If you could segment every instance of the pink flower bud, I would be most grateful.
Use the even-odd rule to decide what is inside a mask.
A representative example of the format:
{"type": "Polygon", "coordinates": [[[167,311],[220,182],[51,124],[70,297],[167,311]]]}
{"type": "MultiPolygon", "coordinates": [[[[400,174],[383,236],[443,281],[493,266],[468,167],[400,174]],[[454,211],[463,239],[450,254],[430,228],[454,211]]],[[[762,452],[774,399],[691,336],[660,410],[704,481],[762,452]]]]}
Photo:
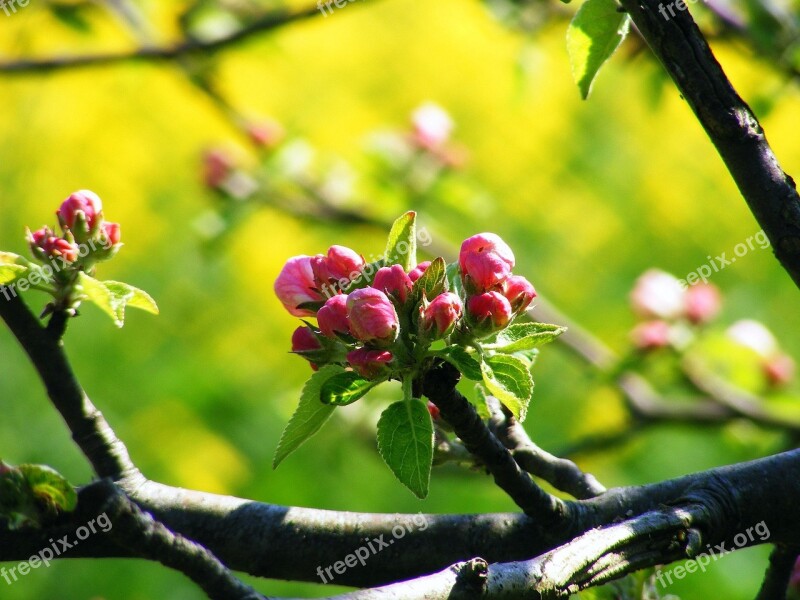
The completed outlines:
{"type": "Polygon", "coordinates": [[[396,339],[399,329],[399,320],[393,304],[383,292],[371,287],[353,291],[347,298],[347,306],[351,332],[357,338],[363,341],[373,341],[390,342],[396,339]]]}
{"type": "Polygon", "coordinates": [[[396,264],[389,267],[383,267],[378,270],[376,274],[372,285],[377,289],[392,295],[402,303],[404,303],[410,290],[414,284],[401,266],[396,264]]]}
{"type": "Polygon", "coordinates": [[[651,350],[668,346],[670,342],[670,328],[669,324],[661,320],[654,320],[641,323],[636,326],[631,332],[631,336],[634,346],[642,350],[651,350]]]}
{"type": "Polygon", "coordinates": [[[75,192],[65,199],[56,213],[60,224],[64,227],[74,229],[79,213],[83,213],[83,218],[89,230],[93,230],[97,222],[97,219],[102,210],[102,204],[100,199],[94,192],[87,190],[80,190],[75,192]]]}
{"type": "Polygon", "coordinates": [[[432,261],[425,261],[420,263],[409,272],[408,276],[412,283],[417,281],[425,272],[430,265],[432,261]]]}
{"type": "Polygon", "coordinates": [[[348,362],[353,368],[357,372],[365,378],[373,378],[385,371],[386,365],[393,360],[393,356],[389,351],[383,350],[374,350],[363,348],[349,352],[346,356],[348,362]]]}
{"type": "Polygon", "coordinates": [[[343,280],[351,281],[359,276],[365,264],[363,257],[347,247],[335,245],[329,248],[327,255],[317,255],[312,258],[311,265],[316,282],[320,288],[326,284],[343,285],[343,280]]]}
{"type": "Polygon", "coordinates": [[[284,137],[284,129],[280,124],[274,121],[263,121],[265,122],[253,123],[247,126],[246,131],[252,142],[256,145],[267,149],[275,147],[284,137]]]}
{"type": "Polygon", "coordinates": [[[232,173],[234,168],[234,162],[227,153],[220,149],[212,149],[205,152],[203,158],[203,180],[206,186],[216,189],[221,187],[232,173]]]}
{"type": "Polygon", "coordinates": [[[107,241],[107,245],[112,246],[120,243],[121,235],[120,226],[118,223],[108,222],[103,222],[103,232],[105,237],[107,241]]]}
{"type": "Polygon", "coordinates": [[[428,400],[427,407],[429,412],[433,420],[436,420],[440,419],[440,409],[432,402],[428,400]]]}
{"type": "Polygon", "coordinates": [[[791,357],[785,354],[777,354],[765,361],[763,366],[765,375],[770,385],[777,387],[785,385],[793,380],[795,372],[795,362],[791,357]]]}
{"type": "Polygon", "coordinates": [[[514,254],[508,245],[498,236],[492,233],[482,233],[466,239],[462,244],[459,256],[459,264],[462,276],[469,290],[470,285],[480,292],[488,290],[501,283],[509,276],[515,263],[514,254]]]}
{"type": "Polygon", "coordinates": [[[533,286],[524,276],[511,275],[502,284],[503,293],[508,300],[515,314],[523,312],[530,304],[537,295],[533,286]]]}
{"type": "Polygon", "coordinates": [[[457,324],[463,312],[463,307],[460,298],[455,294],[451,292],[445,292],[435,297],[434,299],[424,310],[420,324],[422,330],[427,332],[434,331],[437,339],[443,338],[450,334],[457,324]]]}
{"type": "Polygon", "coordinates": [[[319,302],[323,300],[322,295],[316,290],[313,273],[311,267],[311,258],[303,255],[290,258],[284,266],[275,281],[274,286],[275,293],[288,312],[293,315],[299,317],[315,315],[315,311],[306,308],[301,310],[298,305],[308,302],[319,302]]]}
{"type": "Polygon", "coordinates": [[[65,239],[54,236],[51,229],[44,227],[30,234],[28,241],[34,255],[41,259],[60,257],[66,262],[70,263],[75,262],[78,258],[78,248],[76,244],[71,243],[65,239]]]}
{"type": "Polygon", "coordinates": [[[437,105],[432,103],[426,103],[416,109],[412,115],[413,135],[413,139],[415,143],[424,148],[430,149],[438,147],[447,142],[453,128],[453,124],[452,120],[446,111],[437,105]]]}
{"type": "Polygon", "coordinates": [[[685,290],[674,276],[661,270],[651,269],[644,273],[637,279],[631,295],[631,301],[634,311],[641,316],[647,318],[656,318],[671,319],[680,316],[684,310],[684,300],[685,290]]]}
{"type": "Polygon", "coordinates": [[[685,313],[687,318],[692,322],[697,324],[709,321],[715,317],[719,311],[721,306],[721,297],[718,288],[711,284],[697,284],[688,288],[685,293],[685,313]]]}
{"type": "Polygon", "coordinates": [[[512,317],[513,312],[509,302],[503,295],[495,291],[491,291],[470,297],[467,302],[467,311],[474,332],[485,335],[501,329],[507,326],[512,317]]]}
{"type": "Polygon", "coordinates": [[[336,338],[336,332],[349,334],[350,330],[347,313],[347,295],[340,294],[331,297],[326,301],[325,305],[321,307],[317,313],[318,324],[320,329],[325,336],[332,338],[336,338]]]}
{"type": "MultiPolygon", "coordinates": [[[[292,352],[302,353],[313,352],[322,348],[321,344],[313,332],[306,326],[301,326],[294,330],[291,338],[292,352]]],[[[318,365],[310,360],[308,356],[304,357],[308,359],[313,370],[318,370],[318,365]]]]}

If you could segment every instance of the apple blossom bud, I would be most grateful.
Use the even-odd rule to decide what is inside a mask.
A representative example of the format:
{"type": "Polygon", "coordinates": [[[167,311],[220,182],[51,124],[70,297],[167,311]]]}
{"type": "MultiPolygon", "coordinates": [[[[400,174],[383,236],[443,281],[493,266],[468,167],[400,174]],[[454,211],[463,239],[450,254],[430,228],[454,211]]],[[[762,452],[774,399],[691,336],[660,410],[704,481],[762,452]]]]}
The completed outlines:
{"type": "Polygon", "coordinates": [[[718,288],[712,284],[697,284],[688,288],[685,293],[685,313],[687,318],[693,323],[697,324],[709,321],[717,315],[721,307],[721,297],[718,288]]]}
{"type": "Polygon", "coordinates": [[[668,346],[670,342],[670,336],[671,330],[670,326],[667,322],[660,320],[643,322],[639,324],[632,330],[631,335],[632,341],[635,347],[642,350],[651,350],[668,346]]]}
{"type": "Polygon", "coordinates": [[[317,313],[318,324],[320,329],[325,336],[332,338],[336,338],[336,332],[349,334],[350,330],[347,313],[347,295],[339,294],[329,298],[317,313]]]}
{"type": "Polygon", "coordinates": [[[467,314],[474,333],[484,336],[506,327],[512,318],[513,312],[507,298],[495,290],[470,297],[467,302],[467,314]]]}
{"type": "Polygon", "coordinates": [[[656,318],[671,319],[680,316],[684,310],[684,299],[685,291],[677,279],[669,273],[656,269],[650,269],[641,275],[636,281],[634,288],[631,293],[631,301],[634,311],[641,316],[647,318],[656,318]]]}
{"type": "Polygon", "coordinates": [[[301,304],[309,302],[321,302],[324,297],[316,290],[311,264],[311,257],[300,255],[289,259],[284,266],[275,281],[274,286],[275,293],[288,312],[293,315],[299,317],[316,315],[315,311],[305,308],[297,308],[301,304]]]}
{"type": "Polygon", "coordinates": [[[375,276],[372,284],[375,288],[393,296],[398,299],[400,303],[404,303],[410,290],[414,284],[405,272],[402,266],[396,264],[389,267],[383,267],[378,270],[375,276]]]}
{"type": "Polygon", "coordinates": [[[83,222],[86,229],[85,233],[93,231],[101,218],[102,204],[101,200],[94,192],[87,190],[78,190],[64,200],[56,213],[60,224],[64,228],[68,228],[77,234],[76,228],[83,222]]]}
{"type": "Polygon", "coordinates": [[[108,222],[104,222],[102,229],[106,242],[106,246],[112,246],[120,243],[121,235],[120,226],[118,223],[108,222]]]}
{"type": "Polygon", "coordinates": [[[432,261],[425,261],[418,264],[407,274],[412,283],[417,281],[425,272],[430,265],[432,261]]]}
{"type": "Polygon", "coordinates": [[[463,307],[460,298],[455,294],[451,292],[445,292],[435,297],[433,301],[424,309],[420,323],[421,330],[427,333],[432,331],[435,339],[440,339],[450,334],[457,324],[463,312],[463,307]]]}
{"type": "Polygon", "coordinates": [[[78,248],[76,244],[72,243],[65,239],[55,236],[53,231],[45,227],[29,234],[28,239],[29,245],[34,256],[40,260],[45,261],[56,257],[60,257],[66,262],[70,263],[75,262],[78,258],[78,248]]]}
{"type": "Polygon", "coordinates": [[[492,233],[482,233],[466,239],[462,244],[459,256],[459,264],[462,276],[467,289],[473,288],[479,292],[486,291],[503,282],[510,274],[515,262],[514,254],[508,245],[498,236],[492,233]]]}
{"type": "Polygon", "coordinates": [[[795,368],[795,361],[788,355],[779,353],[766,360],[763,365],[764,373],[770,385],[777,387],[788,384],[794,378],[795,368]]]}
{"type": "Polygon", "coordinates": [[[751,349],[763,358],[767,359],[775,355],[778,351],[778,345],[774,336],[764,325],[757,321],[748,319],[744,319],[736,322],[729,327],[726,332],[728,337],[737,343],[751,349]]]}
{"type": "MultiPolygon", "coordinates": [[[[291,342],[292,352],[299,353],[301,356],[308,353],[313,353],[323,348],[316,336],[310,328],[306,326],[301,326],[296,328],[292,335],[291,342]]],[[[304,358],[308,359],[313,370],[318,370],[318,365],[314,362],[312,362],[310,356],[306,355],[304,358]]]]}
{"type": "Polygon", "coordinates": [[[249,124],[246,128],[247,135],[254,144],[263,148],[269,149],[274,147],[281,142],[285,134],[283,127],[278,123],[274,121],[266,121],[262,122],[254,123],[249,124]]]}
{"type": "Polygon", "coordinates": [[[368,287],[356,290],[347,296],[347,306],[351,332],[357,338],[363,341],[390,342],[396,339],[399,329],[399,321],[398,316],[392,303],[384,293],[372,287],[368,287]]]}
{"type": "Polygon", "coordinates": [[[524,311],[530,304],[537,295],[533,286],[525,277],[516,275],[511,275],[502,284],[503,295],[508,299],[514,313],[518,314],[524,311]]]}
{"type": "Polygon", "coordinates": [[[317,285],[321,288],[326,284],[341,285],[343,280],[351,281],[360,274],[365,265],[363,257],[347,247],[335,245],[328,249],[327,255],[317,255],[311,258],[311,265],[317,285]]]}
{"type": "Polygon", "coordinates": [[[416,109],[412,115],[413,135],[413,139],[415,143],[424,148],[430,149],[438,147],[447,142],[453,128],[453,124],[452,120],[446,111],[434,103],[426,103],[416,109]]]}
{"type": "Polygon", "coordinates": [[[210,149],[203,154],[203,181],[206,186],[215,189],[221,188],[224,183],[232,173],[234,169],[234,163],[231,157],[224,151],[220,149],[210,149]]]}
{"type": "Polygon", "coordinates": [[[388,350],[379,350],[362,348],[349,352],[346,356],[348,362],[353,368],[357,372],[365,378],[373,378],[385,372],[387,368],[386,365],[393,360],[393,355],[388,350]]]}
{"type": "Polygon", "coordinates": [[[427,407],[429,412],[431,416],[434,421],[440,419],[440,409],[432,402],[428,400],[427,407]]]}

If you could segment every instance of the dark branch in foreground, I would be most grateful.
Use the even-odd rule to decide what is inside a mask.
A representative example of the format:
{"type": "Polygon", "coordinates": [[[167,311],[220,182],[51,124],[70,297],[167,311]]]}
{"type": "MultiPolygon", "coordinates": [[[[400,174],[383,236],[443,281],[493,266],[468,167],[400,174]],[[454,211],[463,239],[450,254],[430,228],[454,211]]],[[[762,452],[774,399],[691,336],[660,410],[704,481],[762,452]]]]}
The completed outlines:
{"type": "Polygon", "coordinates": [[[666,19],[658,12],[659,0],[620,0],[623,6],[690,106],[722,158],[750,209],[770,240],[777,258],[796,283],[800,287],[800,201],[794,181],[781,168],[757,119],[749,107],[738,95],[714,56],[689,11],[678,11],[674,18],[666,19]]]}
{"type": "Polygon", "coordinates": [[[769,563],[763,583],[755,600],[762,600],[785,599],[787,588],[794,565],[800,552],[800,546],[795,545],[791,546],[777,545],[774,549],[770,556],[769,563]]]}

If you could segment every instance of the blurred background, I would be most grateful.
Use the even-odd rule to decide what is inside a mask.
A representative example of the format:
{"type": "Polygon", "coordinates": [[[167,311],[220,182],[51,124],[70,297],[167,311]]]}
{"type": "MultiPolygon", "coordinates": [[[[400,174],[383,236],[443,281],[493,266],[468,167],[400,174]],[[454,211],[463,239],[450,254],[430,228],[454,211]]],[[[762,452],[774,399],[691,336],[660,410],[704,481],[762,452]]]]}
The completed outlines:
{"type": "MultiPolygon", "coordinates": [[[[0,249],[27,255],[25,229],[54,223],[58,204],[75,189],[92,189],[102,197],[107,219],[121,223],[124,249],[97,274],[144,288],[159,302],[160,317],[132,310],[122,330],[91,305],[70,323],[65,344],[78,377],[147,476],[168,484],[283,504],[352,511],[457,513],[515,511],[515,506],[484,474],[450,465],[434,470],[429,499],[420,502],[395,480],[376,452],[373,422],[395,390],[385,385],[365,401],[339,410],[319,434],[273,471],[271,457],[310,371],[307,362],[289,353],[291,333],[298,323],[275,299],[271,285],[288,256],[323,252],[332,244],[344,244],[369,257],[383,251],[387,223],[407,209],[417,210],[434,248],[453,253],[466,236],[486,230],[500,234],[517,253],[517,272],[529,278],[546,301],[624,355],[637,319],[630,307],[629,293],[640,273],[654,266],[682,278],[760,230],[691,111],[634,34],[600,73],[589,101],[581,101],[570,72],[564,37],[572,5],[524,2],[361,0],[251,36],[216,51],[182,55],[178,60],[122,60],[85,68],[9,70],[9,63],[45,57],[130,52],[147,46],[168,47],[190,36],[201,43],[229,35],[279,6],[269,2],[144,2],[35,2],[0,16],[0,249]],[[454,125],[445,145],[435,149],[413,147],[411,114],[427,102],[446,110],[454,125]]],[[[721,427],[657,426],[601,452],[582,452],[571,456],[608,487],[641,484],[780,451],[792,443],[785,435],[737,419],[721,427]]],[[[535,368],[536,392],[525,428],[544,449],[556,451],[629,424],[619,390],[559,343],[545,348],[535,368]]],[[[89,481],[92,473],[49,403],[33,370],[9,332],[0,328],[0,454],[8,463],[49,463],[77,485],[89,481]]],[[[785,53],[758,43],[759,28],[750,39],[726,35],[707,5],[691,6],[711,34],[715,53],[740,94],[753,105],[786,172],[800,174],[800,94],[785,53]]],[[[144,561],[58,561],[0,589],[2,599],[50,598],[132,600],[167,596],[177,600],[203,597],[182,575],[144,561]]],[[[712,336],[740,318],[756,319],[771,329],[788,355],[799,356],[797,290],[767,248],[756,247],[710,278],[723,294],[722,314],[707,329],[712,336]]],[[[661,591],[687,598],[752,598],[766,565],[766,546],[733,554],[661,591]]],[[[247,579],[266,595],[323,596],[345,588],[247,579]]],[[[789,412],[796,406],[797,390],[792,382],[763,400],[789,412]]],[[[666,360],[648,365],[654,384],[676,385],[666,360]]],[[[46,295],[30,291],[24,297],[35,312],[45,306],[46,295]]],[[[747,25],[755,10],[750,2],[741,13],[747,25]]]]}

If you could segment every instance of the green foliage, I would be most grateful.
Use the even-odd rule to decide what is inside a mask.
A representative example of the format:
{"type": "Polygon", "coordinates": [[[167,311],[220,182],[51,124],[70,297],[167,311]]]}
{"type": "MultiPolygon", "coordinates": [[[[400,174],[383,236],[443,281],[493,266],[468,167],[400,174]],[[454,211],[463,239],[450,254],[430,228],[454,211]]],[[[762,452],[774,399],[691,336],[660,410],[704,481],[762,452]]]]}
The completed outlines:
{"type": "Polygon", "coordinates": [[[333,413],[335,406],[320,402],[322,386],[333,377],[344,372],[343,368],[337,365],[327,365],[316,372],[309,378],[303,389],[299,404],[282,434],[273,459],[273,469],[277,467],[282,461],[320,429],[333,413]]]}
{"type": "Polygon", "coordinates": [[[60,512],[72,512],[77,504],[77,494],[67,480],[52,468],[43,465],[25,464],[14,467],[0,461],[0,516],[8,521],[8,528],[13,530],[25,527],[39,527],[60,512]]]}
{"type": "Polygon", "coordinates": [[[383,459],[398,479],[419,498],[425,498],[428,492],[433,454],[433,428],[429,412],[424,402],[414,397],[394,403],[384,410],[378,423],[378,449],[383,459]]]}
{"type": "Polygon", "coordinates": [[[494,342],[486,347],[501,353],[509,354],[531,350],[553,341],[559,336],[566,331],[566,327],[542,323],[515,323],[498,333],[494,342]]]}
{"type": "Polygon", "coordinates": [[[406,272],[413,268],[416,264],[417,233],[416,230],[416,213],[411,210],[397,219],[392,226],[389,235],[384,253],[385,265],[400,264],[406,272]]]}
{"type": "Polygon", "coordinates": [[[100,281],[81,272],[78,279],[79,291],[85,299],[94,303],[113,320],[117,327],[123,327],[126,307],[138,308],[152,314],[158,314],[159,310],[154,300],[144,291],[126,283],[114,281],[100,281]]]}
{"type": "Polygon", "coordinates": [[[512,356],[499,354],[485,357],[481,363],[481,369],[483,381],[490,393],[498,398],[512,413],[520,421],[524,421],[533,392],[533,380],[528,367],[523,359],[512,356]]]}
{"type": "Polygon", "coordinates": [[[320,393],[320,399],[323,404],[338,406],[344,406],[353,403],[361,398],[380,382],[367,379],[352,371],[348,371],[335,375],[323,383],[320,393]]]}
{"type": "Polygon", "coordinates": [[[28,269],[26,260],[19,255],[8,252],[0,252],[0,285],[6,285],[11,283],[24,274],[28,269]]]}
{"type": "Polygon", "coordinates": [[[628,15],[619,11],[617,3],[613,0],[586,0],[572,19],[567,31],[567,47],[572,67],[573,78],[578,85],[582,99],[588,98],[594,80],[603,63],[610,58],[627,35],[630,25],[630,19],[628,15]]]}

